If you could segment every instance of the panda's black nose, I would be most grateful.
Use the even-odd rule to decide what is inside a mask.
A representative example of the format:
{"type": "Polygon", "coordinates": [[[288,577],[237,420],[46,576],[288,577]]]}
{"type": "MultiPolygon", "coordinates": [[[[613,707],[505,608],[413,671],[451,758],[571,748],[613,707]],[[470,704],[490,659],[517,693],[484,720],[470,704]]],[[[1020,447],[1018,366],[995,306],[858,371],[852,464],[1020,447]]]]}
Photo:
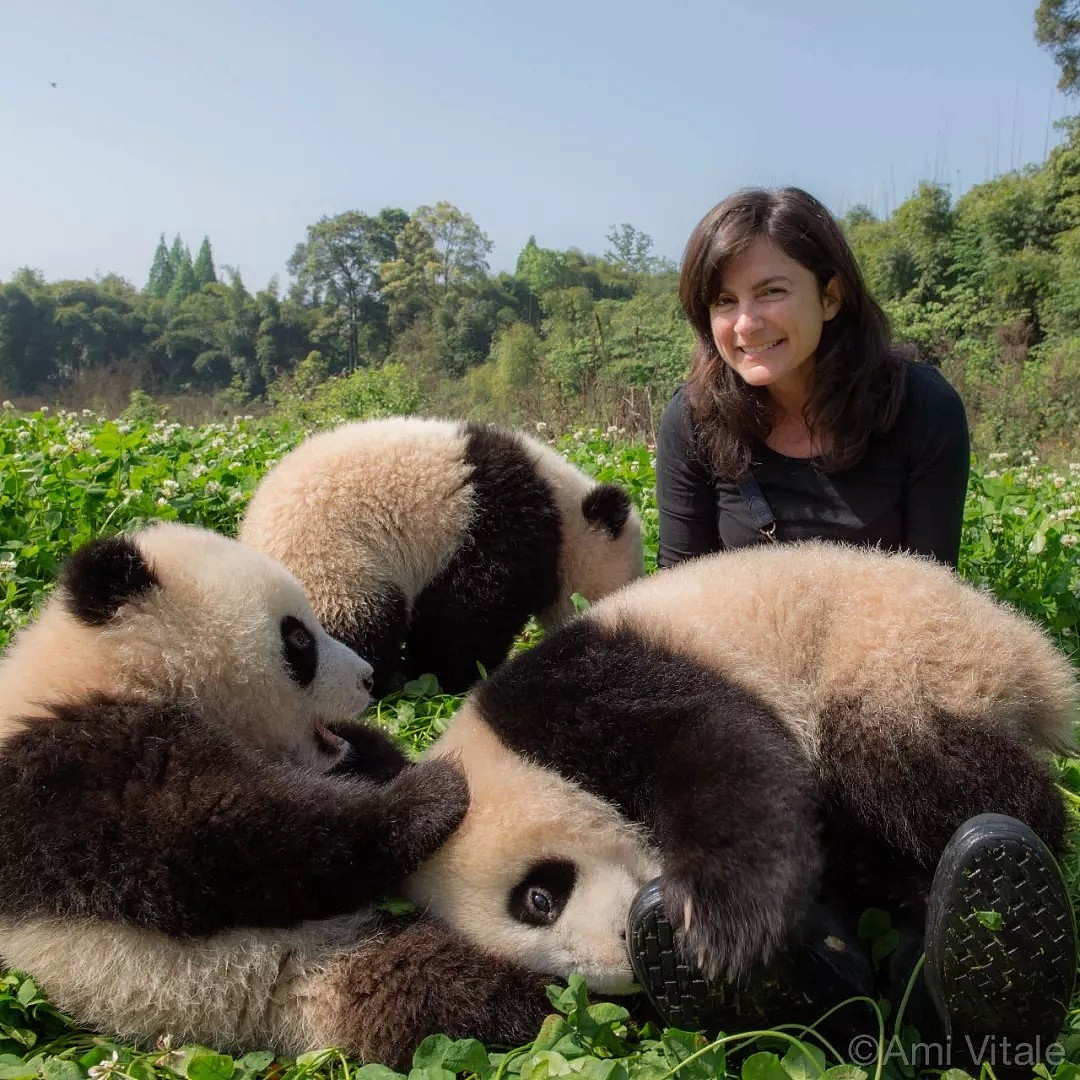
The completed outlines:
{"type": "Polygon", "coordinates": [[[368,693],[372,693],[374,682],[373,674],[367,674],[362,681],[363,686],[368,693]]]}

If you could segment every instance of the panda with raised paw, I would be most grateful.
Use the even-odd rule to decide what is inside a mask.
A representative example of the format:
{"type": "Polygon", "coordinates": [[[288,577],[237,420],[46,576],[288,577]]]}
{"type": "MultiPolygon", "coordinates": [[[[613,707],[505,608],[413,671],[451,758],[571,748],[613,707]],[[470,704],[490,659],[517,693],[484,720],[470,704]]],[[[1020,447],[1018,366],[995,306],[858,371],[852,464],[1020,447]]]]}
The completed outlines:
{"type": "Polygon", "coordinates": [[[1071,750],[1078,688],[1071,666],[1030,622],[927,560],[820,543],[742,549],[696,560],[627,586],[478,685],[426,760],[459,759],[469,778],[472,802],[460,830],[406,883],[409,894],[473,939],[557,976],[581,969],[600,992],[615,992],[638,977],[669,1020],[695,1015],[689,995],[752,986],[754,975],[794,950],[821,900],[844,894],[855,912],[870,904],[906,911],[928,925],[926,981],[943,1023],[955,1034],[1039,1034],[1044,1051],[1064,1020],[1075,972],[1075,929],[1067,893],[1053,857],[1064,850],[1067,821],[1049,753],[1071,750]],[[593,798],[618,812],[607,827],[588,817],[550,829],[550,807],[593,798]],[[631,825],[644,830],[636,866],[604,842],[631,825]],[[678,945],[636,938],[643,917],[673,927],[678,945]],[[1002,932],[972,922],[973,910],[1001,913],[1002,932]],[[648,882],[650,859],[661,867],[660,887],[637,894],[648,882]],[[1038,968],[1037,992],[1023,972],[1025,956],[1038,968]]]}
{"type": "Polygon", "coordinates": [[[300,580],[326,630],[374,664],[379,694],[399,675],[436,674],[444,691],[461,692],[478,678],[477,662],[489,671],[502,662],[530,614],[550,629],[572,614],[574,592],[594,602],[643,573],[640,521],[625,492],[612,484],[597,484],[547,445],[523,434],[485,425],[416,418],[395,418],[347,424],[305,440],[262,479],[242,521],[240,539],[281,561],[300,580]]]}
{"type": "Polygon", "coordinates": [[[19,634],[0,663],[0,785],[6,804],[0,823],[0,959],[31,974],[61,1008],[92,1029],[144,1042],[165,1034],[226,1048],[269,1048],[290,1055],[333,1044],[364,1058],[402,1065],[422,1038],[434,1032],[514,1043],[531,1037],[547,1009],[545,979],[480,950],[430,917],[389,919],[372,910],[371,899],[393,889],[452,833],[466,811],[469,791],[458,766],[444,759],[414,766],[374,730],[344,725],[367,706],[371,666],[322,630],[296,579],[269,557],[230,539],[190,527],[162,523],[137,533],[93,542],[72,557],[41,616],[19,634]]]}

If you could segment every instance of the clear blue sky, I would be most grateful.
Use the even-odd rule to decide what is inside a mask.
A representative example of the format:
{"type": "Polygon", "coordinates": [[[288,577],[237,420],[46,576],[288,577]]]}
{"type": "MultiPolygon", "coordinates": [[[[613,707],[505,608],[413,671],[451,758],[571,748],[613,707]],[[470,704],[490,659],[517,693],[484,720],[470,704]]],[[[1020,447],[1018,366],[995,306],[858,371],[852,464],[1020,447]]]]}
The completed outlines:
{"type": "Polygon", "coordinates": [[[627,220],[652,235],[659,253],[677,259],[694,221],[729,190],[749,184],[803,185],[840,213],[858,201],[886,213],[926,178],[963,189],[1021,163],[1041,161],[1056,136],[1047,123],[1080,108],[1054,91],[1057,69],[1032,38],[1034,0],[770,0],[647,0],[550,0],[544,3],[315,0],[306,3],[136,0],[0,0],[0,280],[24,264],[39,268],[51,279],[116,271],[142,286],[159,232],[180,233],[193,248],[209,233],[218,263],[237,265],[251,289],[279,273],[308,225],[323,215],[448,200],[472,215],[494,243],[493,269],[510,269],[531,232],[542,246],[601,252],[610,225],[627,220]]]}

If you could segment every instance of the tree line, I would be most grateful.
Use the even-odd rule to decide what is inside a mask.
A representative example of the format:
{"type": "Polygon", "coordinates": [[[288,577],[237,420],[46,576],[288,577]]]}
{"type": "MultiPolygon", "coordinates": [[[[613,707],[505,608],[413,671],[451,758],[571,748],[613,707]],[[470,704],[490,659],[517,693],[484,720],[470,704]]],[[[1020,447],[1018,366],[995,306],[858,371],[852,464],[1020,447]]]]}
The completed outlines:
{"type": "MultiPolygon", "coordinates": [[[[112,274],[94,281],[48,281],[30,269],[0,285],[0,387],[9,395],[44,395],[74,385],[94,370],[111,371],[150,393],[226,392],[235,404],[311,387],[332,376],[380,370],[408,380],[408,394],[430,409],[512,421],[543,418],[561,410],[596,416],[620,401],[662,402],[680,382],[689,356],[690,335],[678,308],[676,267],[654,253],[651,237],[628,223],[611,228],[604,254],[543,248],[530,236],[510,273],[491,273],[489,239],[472,216],[445,201],[413,210],[347,211],[312,224],[288,261],[289,282],[251,293],[233,267],[217,271],[208,237],[194,258],[178,236],[169,246],[162,234],[142,289],[112,274]]],[[[946,186],[926,183],[884,219],[857,205],[841,222],[869,283],[892,320],[896,334],[959,383],[987,442],[1064,437],[1080,428],[1080,116],[1063,121],[1064,138],[1042,165],[1000,175],[955,198],[946,186]]],[[[1035,14],[1036,37],[1059,63],[1063,91],[1080,92],[1080,0],[1042,0],[1035,14]]]]}

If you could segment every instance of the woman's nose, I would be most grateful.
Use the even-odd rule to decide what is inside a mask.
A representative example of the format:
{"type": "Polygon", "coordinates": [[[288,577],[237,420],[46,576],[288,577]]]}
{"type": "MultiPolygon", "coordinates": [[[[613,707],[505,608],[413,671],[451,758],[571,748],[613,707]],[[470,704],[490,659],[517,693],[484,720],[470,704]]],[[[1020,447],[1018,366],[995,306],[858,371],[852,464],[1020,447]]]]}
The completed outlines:
{"type": "Polygon", "coordinates": [[[743,334],[750,333],[760,328],[762,321],[756,310],[751,306],[741,308],[735,322],[734,327],[737,333],[743,334]]]}

